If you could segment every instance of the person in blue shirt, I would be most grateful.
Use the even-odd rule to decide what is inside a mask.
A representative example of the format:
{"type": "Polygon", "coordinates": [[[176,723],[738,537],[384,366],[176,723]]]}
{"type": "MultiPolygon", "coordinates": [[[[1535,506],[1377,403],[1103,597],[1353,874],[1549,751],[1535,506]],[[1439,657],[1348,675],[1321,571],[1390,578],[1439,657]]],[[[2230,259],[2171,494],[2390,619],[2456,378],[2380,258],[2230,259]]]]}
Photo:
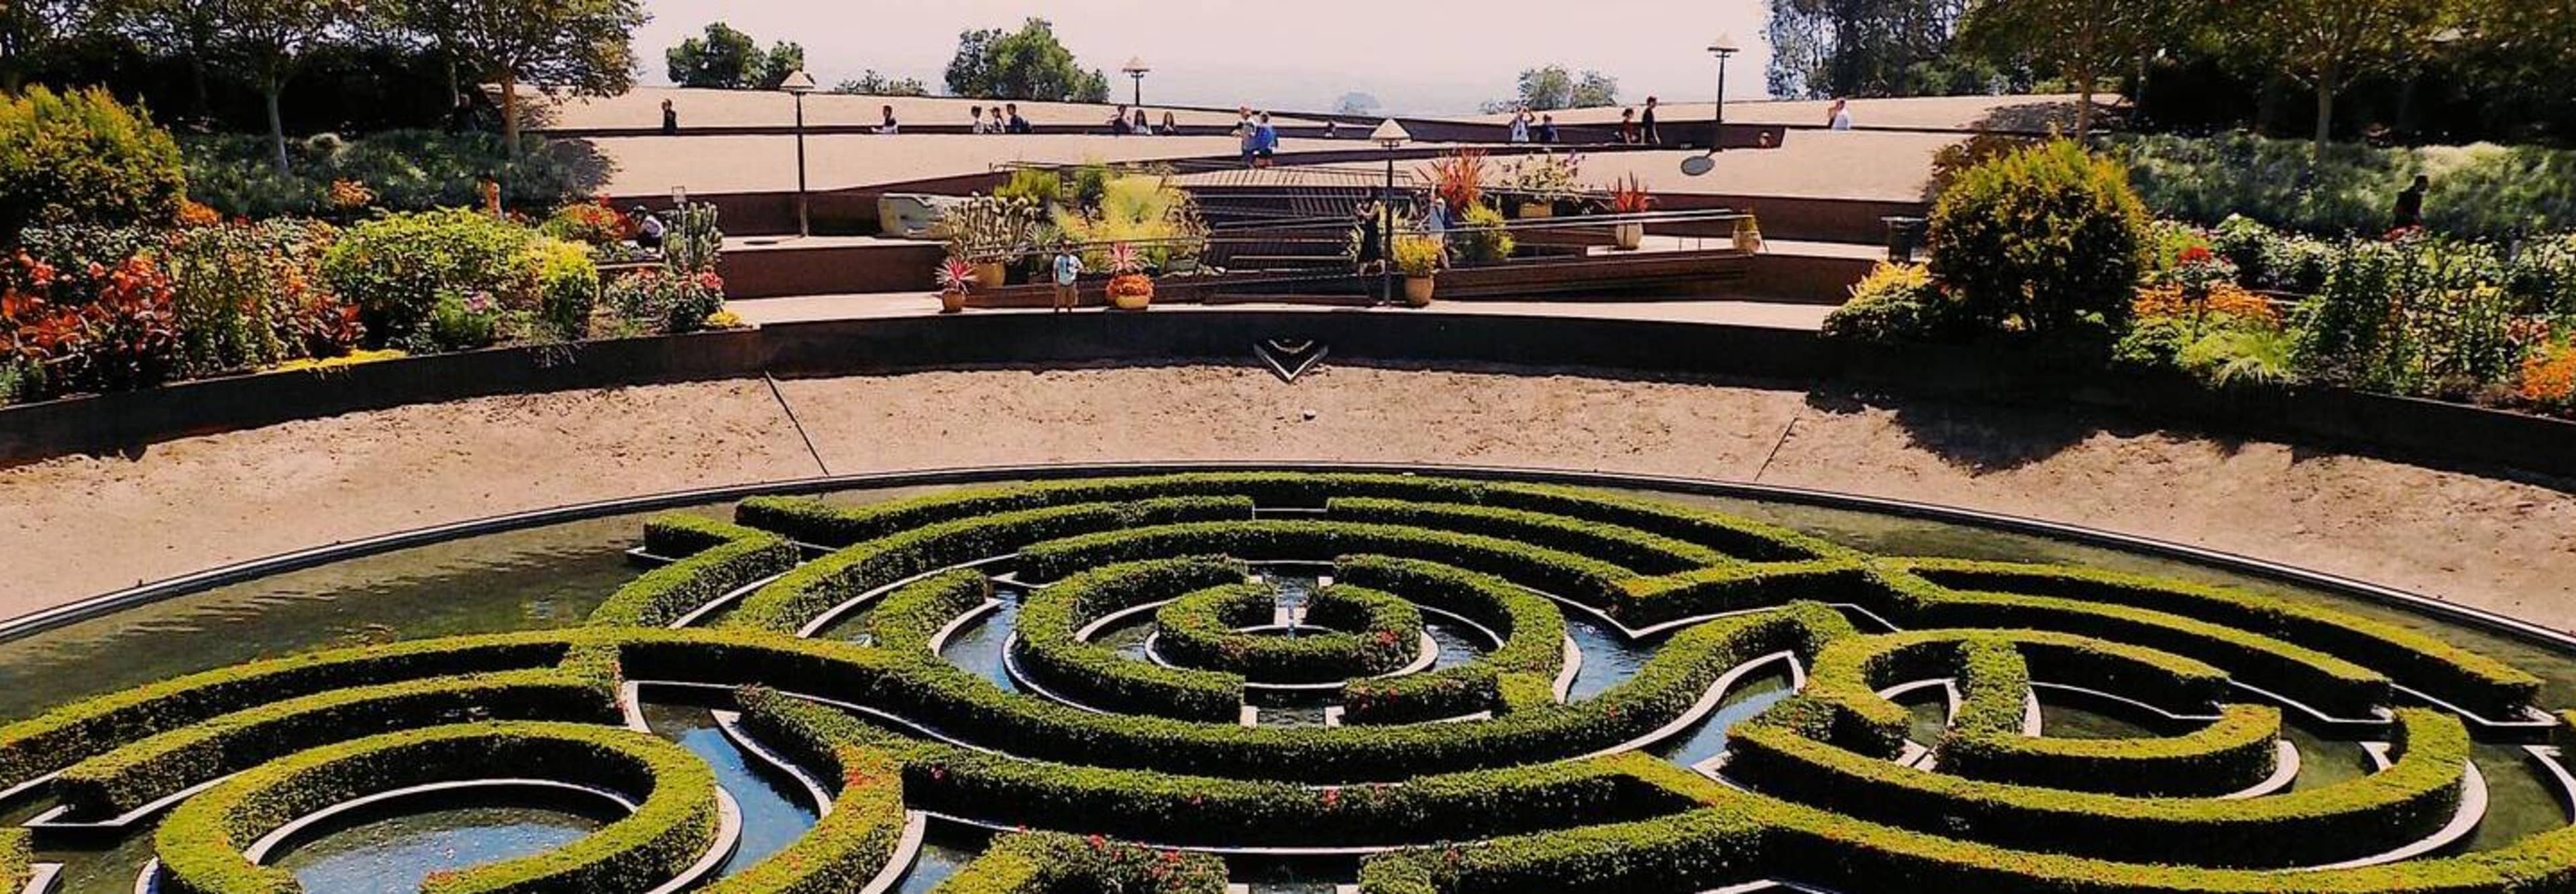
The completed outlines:
{"type": "Polygon", "coordinates": [[[1560,133],[1557,125],[1554,121],[1552,114],[1543,114],[1536,132],[1536,141],[1541,144],[1554,144],[1559,141],[1560,133]]]}
{"type": "Polygon", "coordinates": [[[1004,109],[1007,117],[1003,129],[1004,133],[1019,135],[1033,134],[1033,126],[1020,113],[1016,103],[1007,103],[1004,109]]]}
{"type": "Polygon", "coordinates": [[[1273,124],[1271,114],[1263,111],[1258,117],[1258,122],[1254,130],[1254,162],[1256,167],[1269,167],[1276,154],[1279,144],[1279,136],[1273,124]]]}
{"type": "Polygon", "coordinates": [[[1083,262],[1073,250],[1070,241],[1061,243],[1052,264],[1054,288],[1053,312],[1068,312],[1076,309],[1078,302],[1077,280],[1083,271],[1083,262]]]}

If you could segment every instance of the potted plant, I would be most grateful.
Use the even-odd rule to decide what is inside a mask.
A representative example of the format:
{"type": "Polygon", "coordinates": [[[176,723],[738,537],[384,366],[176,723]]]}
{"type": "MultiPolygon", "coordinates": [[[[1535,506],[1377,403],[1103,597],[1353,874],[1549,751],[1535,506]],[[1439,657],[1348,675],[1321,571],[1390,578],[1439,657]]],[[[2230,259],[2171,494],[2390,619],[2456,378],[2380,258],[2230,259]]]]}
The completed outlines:
{"type": "Polygon", "coordinates": [[[1393,263],[1398,273],[1404,277],[1404,291],[1407,303],[1414,307],[1424,307],[1430,303],[1434,294],[1437,274],[1442,262],[1442,245],[1439,239],[1426,234],[1413,233],[1397,236],[1392,245],[1393,263]]]}
{"type": "Polygon", "coordinates": [[[1154,292],[1154,281],[1142,272],[1137,251],[1130,243],[1116,243],[1108,249],[1109,264],[1114,273],[1107,286],[1108,297],[1114,307],[1123,310],[1144,310],[1150,305],[1154,292]]]}
{"type": "MultiPolygon", "coordinates": [[[[1652,210],[1655,200],[1633,173],[1621,181],[1614,182],[1609,205],[1611,212],[1620,215],[1642,214],[1652,210]]],[[[1645,229],[1643,222],[1622,222],[1613,226],[1614,249],[1622,251],[1635,251],[1641,247],[1645,229]]]]}
{"type": "Polygon", "coordinates": [[[957,313],[964,309],[966,295],[979,279],[981,275],[974,265],[959,257],[952,255],[945,259],[936,272],[942,309],[941,313],[957,313]]]}
{"type": "Polygon", "coordinates": [[[942,210],[933,227],[933,234],[947,243],[950,257],[963,259],[974,267],[976,288],[999,288],[1007,283],[1007,261],[1031,245],[1041,212],[1037,201],[1023,196],[971,196],[942,210]]]}
{"type": "Polygon", "coordinates": [[[1748,215],[1738,219],[1733,234],[1733,239],[1736,249],[1747,254],[1759,254],[1763,246],[1763,238],[1755,218],[1748,215]]]}
{"type": "Polygon", "coordinates": [[[1549,218],[1554,215],[1556,202],[1576,195],[1580,166],[1580,155],[1570,153],[1561,157],[1551,152],[1544,152],[1522,157],[1511,165],[1509,179],[1510,189],[1521,197],[1520,214],[1521,219],[1549,218]]]}

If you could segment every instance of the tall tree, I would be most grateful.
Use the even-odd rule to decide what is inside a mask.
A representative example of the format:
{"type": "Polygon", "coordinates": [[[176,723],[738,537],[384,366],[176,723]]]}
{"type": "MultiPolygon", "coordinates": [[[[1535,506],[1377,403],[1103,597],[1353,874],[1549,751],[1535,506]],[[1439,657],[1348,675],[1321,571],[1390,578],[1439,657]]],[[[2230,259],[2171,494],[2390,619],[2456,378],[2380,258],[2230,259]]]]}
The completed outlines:
{"type": "Polygon", "coordinates": [[[752,37],[720,21],[708,24],[702,37],[687,38],[666,52],[667,75],[675,84],[685,87],[728,89],[773,89],[786,78],[804,67],[804,53],[799,43],[779,41],[763,52],[752,37]]]}
{"type": "Polygon", "coordinates": [[[61,0],[0,0],[0,91],[14,92],[38,66],[46,52],[76,32],[93,24],[90,16],[83,14],[88,4],[61,0]]]}
{"type": "Polygon", "coordinates": [[[1954,80],[1942,75],[1969,0],[1771,0],[1766,32],[1775,51],[1767,79],[1775,96],[1900,96],[1954,80]]]}
{"type": "Polygon", "coordinates": [[[2095,113],[2094,100],[2100,82],[2153,55],[2160,42],[2172,35],[2178,8],[2176,0],[1984,0],[1971,9],[1961,32],[1964,43],[2003,59],[2050,68],[2075,85],[2080,96],[2075,129],[2079,140],[2089,135],[2095,113]]]}
{"type": "Polygon", "coordinates": [[[111,0],[100,8],[106,26],[150,53],[186,60],[190,73],[190,117],[202,123],[212,118],[210,70],[219,40],[216,0],[111,0]]]}
{"type": "Polygon", "coordinates": [[[1517,92],[1514,98],[1486,103],[1484,107],[1488,112],[1504,112],[1524,108],[1541,111],[1607,106],[1617,104],[1618,81],[1598,71],[1586,70],[1577,75],[1561,65],[1552,64],[1523,70],[1517,80],[1517,92]]]}
{"type": "Polygon", "coordinates": [[[578,95],[607,96],[632,88],[636,66],[631,44],[634,31],[650,19],[637,0],[412,0],[402,8],[401,19],[478,80],[491,79],[500,88],[504,140],[509,152],[518,153],[521,122],[518,87],[522,82],[567,89],[578,95]]]}
{"type": "Polygon", "coordinates": [[[281,96],[298,65],[311,52],[331,42],[364,14],[362,0],[204,0],[206,12],[211,13],[216,50],[242,65],[242,71],[260,91],[265,103],[275,166],[282,173],[290,167],[284,137],[281,96]]]}
{"type": "Polygon", "coordinates": [[[2230,39],[2250,62],[2274,66],[2316,91],[2316,147],[2320,156],[2331,138],[2336,97],[2346,87],[2362,77],[2403,73],[2427,58],[2445,32],[2461,23],[2459,0],[2236,0],[2221,5],[2231,18],[2230,39]]]}
{"type": "Polygon", "coordinates": [[[1006,33],[994,28],[962,32],[958,50],[947,69],[947,84],[951,93],[960,96],[1039,101],[1106,102],[1109,88],[1104,74],[1097,69],[1085,70],[1054,33],[1050,21],[1030,17],[1018,31],[1006,33]]]}

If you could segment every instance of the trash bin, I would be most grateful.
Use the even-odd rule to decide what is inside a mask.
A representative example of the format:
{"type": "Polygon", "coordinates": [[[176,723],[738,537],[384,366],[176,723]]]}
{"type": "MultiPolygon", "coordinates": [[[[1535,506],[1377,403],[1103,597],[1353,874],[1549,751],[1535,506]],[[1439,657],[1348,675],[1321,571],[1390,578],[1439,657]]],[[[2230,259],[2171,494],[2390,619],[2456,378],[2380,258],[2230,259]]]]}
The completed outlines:
{"type": "Polygon", "coordinates": [[[1899,264],[1912,263],[1924,237],[1926,222],[1925,218],[1902,216],[1888,216],[1881,219],[1887,227],[1887,249],[1889,262],[1899,264]]]}

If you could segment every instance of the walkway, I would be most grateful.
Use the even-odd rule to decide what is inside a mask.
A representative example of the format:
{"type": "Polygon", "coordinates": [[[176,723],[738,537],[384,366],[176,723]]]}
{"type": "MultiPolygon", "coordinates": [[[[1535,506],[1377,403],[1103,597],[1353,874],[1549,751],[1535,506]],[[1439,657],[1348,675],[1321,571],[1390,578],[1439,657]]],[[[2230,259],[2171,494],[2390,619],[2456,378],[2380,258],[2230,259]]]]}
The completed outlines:
{"type": "MultiPolygon", "coordinates": [[[[1724,300],[1626,301],[1587,302],[1474,300],[1436,302],[1435,309],[1445,313],[1656,320],[1813,331],[1819,329],[1831,306],[1724,300]]],[[[748,324],[761,325],[936,314],[940,305],[936,295],[921,293],[877,293],[788,297],[735,302],[727,306],[748,324]]],[[[1181,304],[1157,305],[1148,313],[1189,313],[1246,309],[1307,311],[1318,313],[1420,313],[1414,309],[1398,306],[1366,308],[1285,303],[1242,302],[1221,305],[1181,304]]],[[[1021,313],[1052,313],[1041,309],[971,309],[964,314],[1021,313]]],[[[1101,308],[1087,308],[1080,313],[1112,313],[1101,308]]]]}

